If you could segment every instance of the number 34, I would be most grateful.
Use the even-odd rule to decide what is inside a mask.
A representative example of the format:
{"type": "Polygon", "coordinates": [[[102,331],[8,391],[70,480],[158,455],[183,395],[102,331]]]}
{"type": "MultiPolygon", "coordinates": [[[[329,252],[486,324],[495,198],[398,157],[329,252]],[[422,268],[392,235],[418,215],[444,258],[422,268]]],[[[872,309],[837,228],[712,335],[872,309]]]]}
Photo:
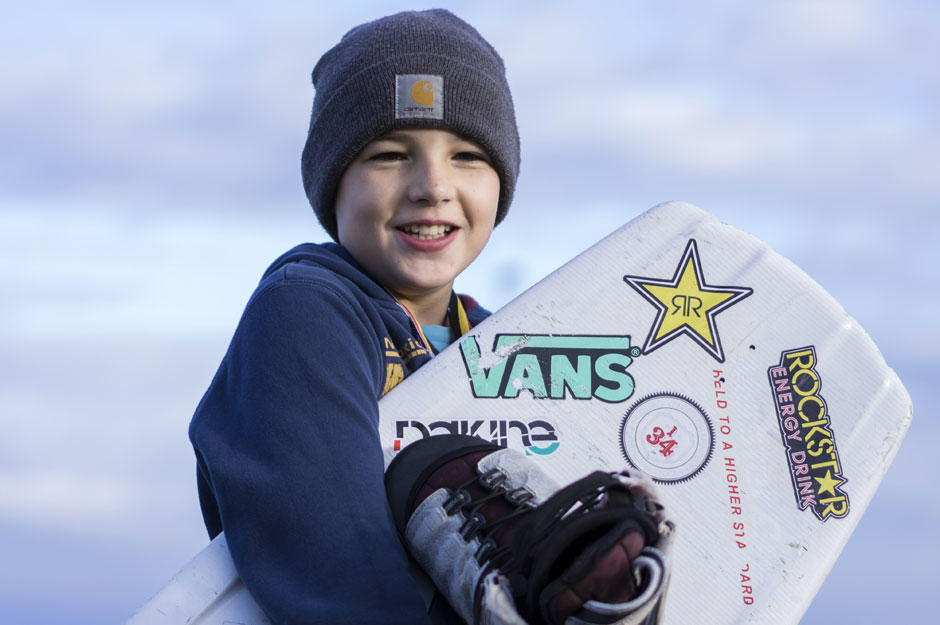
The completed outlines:
{"type": "Polygon", "coordinates": [[[665,432],[662,428],[656,427],[652,430],[652,434],[647,434],[646,439],[649,444],[655,446],[659,446],[658,452],[667,457],[673,453],[673,448],[678,442],[671,438],[678,428],[674,425],[669,432],[665,432]]]}

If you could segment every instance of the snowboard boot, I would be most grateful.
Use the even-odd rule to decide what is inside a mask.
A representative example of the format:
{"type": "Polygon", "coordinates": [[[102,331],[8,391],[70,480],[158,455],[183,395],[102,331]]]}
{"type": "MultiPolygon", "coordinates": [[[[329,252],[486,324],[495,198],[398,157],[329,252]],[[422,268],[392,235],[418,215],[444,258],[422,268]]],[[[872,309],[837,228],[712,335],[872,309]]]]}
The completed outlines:
{"type": "Polygon", "coordinates": [[[407,446],[393,459],[386,473],[386,487],[394,520],[411,556],[417,561],[464,621],[474,625],[553,625],[608,624],[637,625],[657,622],[660,600],[666,587],[672,526],[653,494],[651,481],[636,476],[595,472],[561,489],[534,461],[513,450],[504,449],[471,435],[432,436],[407,446]]]}

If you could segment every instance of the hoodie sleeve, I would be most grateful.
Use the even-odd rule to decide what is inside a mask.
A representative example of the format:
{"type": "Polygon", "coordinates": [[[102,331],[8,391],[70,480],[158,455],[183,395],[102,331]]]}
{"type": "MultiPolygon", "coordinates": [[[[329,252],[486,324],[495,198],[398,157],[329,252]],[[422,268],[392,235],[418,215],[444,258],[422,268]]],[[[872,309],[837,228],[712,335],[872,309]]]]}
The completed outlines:
{"type": "Polygon", "coordinates": [[[203,509],[216,509],[221,526],[213,531],[212,514],[205,514],[211,535],[224,527],[232,557],[247,588],[274,623],[429,623],[411,576],[386,500],[376,398],[382,381],[381,361],[374,322],[356,301],[333,283],[290,281],[260,291],[248,306],[224,360],[189,429],[199,463],[203,509]]]}

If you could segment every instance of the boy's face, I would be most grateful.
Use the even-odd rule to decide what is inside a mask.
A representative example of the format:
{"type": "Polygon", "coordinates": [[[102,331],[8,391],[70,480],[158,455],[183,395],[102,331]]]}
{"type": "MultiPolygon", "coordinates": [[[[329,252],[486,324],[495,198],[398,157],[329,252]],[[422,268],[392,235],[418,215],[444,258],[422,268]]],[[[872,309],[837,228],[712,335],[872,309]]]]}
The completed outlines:
{"type": "Polygon", "coordinates": [[[377,281],[406,303],[429,296],[449,294],[455,277],[473,261],[486,244],[495,224],[500,185],[497,173],[489,163],[489,158],[480,146],[449,131],[436,129],[395,130],[371,142],[350,163],[340,181],[335,207],[340,242],[377,281]]]}

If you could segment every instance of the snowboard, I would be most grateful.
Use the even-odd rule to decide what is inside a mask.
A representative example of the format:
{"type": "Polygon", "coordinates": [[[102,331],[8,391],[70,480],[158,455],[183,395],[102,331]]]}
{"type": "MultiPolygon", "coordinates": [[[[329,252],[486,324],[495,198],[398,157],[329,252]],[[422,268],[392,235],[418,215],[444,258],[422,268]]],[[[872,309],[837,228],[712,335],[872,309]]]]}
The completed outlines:
{"type": "MultiPolygon", "coordinates": [[[[658,483],[659,495],[676,525],[670,583],[661,611],[663,624],[798,623],[845,545],[899,448],[913,413],[908,393],[862,328],[812,279],[761,241],[686,203],[672,202],[654,207],[569,262],[484,321],[380,400],[380,430],[386,465],[410,442],[443,433],[471,434],[522,451],[562,485],[595,470],[640,470],[658,483]]],[[[129,625],[269,623],[239,580],[222,533],[129,621],[129,625]]]]}

